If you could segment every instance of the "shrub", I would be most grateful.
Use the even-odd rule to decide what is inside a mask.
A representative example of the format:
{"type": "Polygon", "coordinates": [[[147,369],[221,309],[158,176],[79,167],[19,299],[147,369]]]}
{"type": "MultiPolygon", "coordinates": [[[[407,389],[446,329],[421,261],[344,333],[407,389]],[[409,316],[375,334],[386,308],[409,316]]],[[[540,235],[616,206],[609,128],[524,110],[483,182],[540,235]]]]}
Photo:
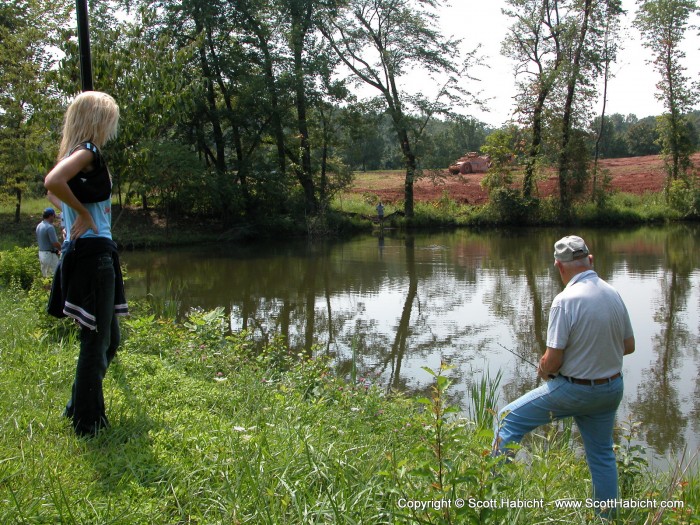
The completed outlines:
{"type": "Polygon", "coordinates": [[[683,216],[687,218],[695,218],[700,217],[700,188],[695,184],[690,184],[687,180],[679,179],[672,182],[669,189],[669,203],[672,208],[677,211],[683,216]]]}
{"type": "Polygon", "coordinates": [[[521,224],[526,221],[531,211],[533,211],[537,204],[536,200],[524,198],[520,191],[512,188],[499,188],[492,190],[490,195],[491,201],[489,205],[498,218],[500,222],[511,224],[521,224]]]}
{"type": "Polygon", "coordinates": [[[7,286],[14,282],[20,285],[22,289],[26,290],[30,289],[35,279],[41,275],[39,262],[36,249],[32,247],[26,248],[16,247],[8,251],[0,252],[0,285],[7,286]]]}

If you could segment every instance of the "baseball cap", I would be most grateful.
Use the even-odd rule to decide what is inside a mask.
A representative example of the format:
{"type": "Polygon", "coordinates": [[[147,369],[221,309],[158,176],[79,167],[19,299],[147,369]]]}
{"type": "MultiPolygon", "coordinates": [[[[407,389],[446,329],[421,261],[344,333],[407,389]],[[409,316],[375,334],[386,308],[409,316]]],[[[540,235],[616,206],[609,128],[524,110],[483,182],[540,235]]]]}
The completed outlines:
{"type": "Polygon", "coordinates": [[[50,216],[55,215],[55,213],[54,209],[50,208],[46,208],[43,212],[42,218],[47,218],[50,216]]]}
{"type": "Polygon", "coordinates": [[[554,258],[559,261],[563,262],[567,262],[583,258],[589,254],[589,250],[584,241],[581,237],[575,236],[565,236],[554,244],[554,258]]]}

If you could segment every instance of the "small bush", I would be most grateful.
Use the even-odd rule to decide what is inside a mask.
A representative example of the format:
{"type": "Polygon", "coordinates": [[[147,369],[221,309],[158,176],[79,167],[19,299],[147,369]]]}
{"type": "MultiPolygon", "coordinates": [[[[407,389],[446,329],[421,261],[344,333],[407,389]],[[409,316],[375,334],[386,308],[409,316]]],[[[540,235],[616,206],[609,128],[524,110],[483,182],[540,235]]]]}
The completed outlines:
{"type": "Polygon", "coordinates": [[[0,252],[0,285],[7,286],[14,282],[20,285],[22,289],[26,290],[30,289],[35,279],[41,275],[40,270],[40,264],[38,258],[36,248],[24,248],[16,247],[8,251],[0,252]]]}
{"type": "Polygon", "coordinates": [[[679,179],[672,182],[669,191],[669,203],[672,208],[677,211],[685,218],[696,218],[700,217],[700,189],[697,185],[693,185],[686,180],[679,179]]]}
{"type": "Polygon", "coordinates": [[[490,195],[491,201],[489,205],[498,218],[500,222],[508,224],[522,224],[536,207],[536,202],[523,197],[522,193],[518,190],[510,188],[495,188],[490,195]]]}

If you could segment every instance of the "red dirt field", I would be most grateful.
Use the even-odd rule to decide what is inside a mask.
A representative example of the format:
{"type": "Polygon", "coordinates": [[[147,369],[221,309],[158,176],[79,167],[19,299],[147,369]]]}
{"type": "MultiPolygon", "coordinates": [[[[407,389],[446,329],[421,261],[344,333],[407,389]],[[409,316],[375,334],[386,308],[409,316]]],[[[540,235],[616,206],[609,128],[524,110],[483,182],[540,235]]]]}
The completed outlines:
{"type": "MultiPolygon", "coordinates": [[[[665,178],[662,158],[657,155],[615,159],[599,160],[599,170],[607,170],[611,177],[611,186],[614,191],[640,195],[646,193],[662,191],[665,178]]],[[[485,174],[452,175],[446,170],[433,177],[427,176],[420,179],[414,184],[414,198],[416,202],[428,202],[440,199],[445,191],[455,202],[473,204],[482,204],[488,200],[487,192],[479,185],[485,174]]],[[[387,173],[358,174],[349,193],[370,193],[376,195],[385,203],[393,203],[404,200],[404,172],[392,171],[387,173]]],[[[548,178],[537,182],[537,193],[541,198],[558,193],[558,183],[556,174],[553,170],[548,178]]],[[[696,167],[700,167],[700,153],[696,153],[691,158],[696,167]]]]}

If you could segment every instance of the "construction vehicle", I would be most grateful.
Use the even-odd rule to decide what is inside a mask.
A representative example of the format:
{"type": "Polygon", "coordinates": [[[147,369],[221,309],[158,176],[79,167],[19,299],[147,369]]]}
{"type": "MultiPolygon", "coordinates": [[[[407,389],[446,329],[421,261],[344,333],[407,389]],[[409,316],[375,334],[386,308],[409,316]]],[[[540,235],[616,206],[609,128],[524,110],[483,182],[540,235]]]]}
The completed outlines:
{"type": "Polygon", "coordinates": [[[481,156],[476,152],[470,152],[461,157],[454,163],[450,165],[448,169],[451,174],[460,174],[464,175],[469,173],[486,172],[490,166],[491,162],[490,156],[481,156]]]}

